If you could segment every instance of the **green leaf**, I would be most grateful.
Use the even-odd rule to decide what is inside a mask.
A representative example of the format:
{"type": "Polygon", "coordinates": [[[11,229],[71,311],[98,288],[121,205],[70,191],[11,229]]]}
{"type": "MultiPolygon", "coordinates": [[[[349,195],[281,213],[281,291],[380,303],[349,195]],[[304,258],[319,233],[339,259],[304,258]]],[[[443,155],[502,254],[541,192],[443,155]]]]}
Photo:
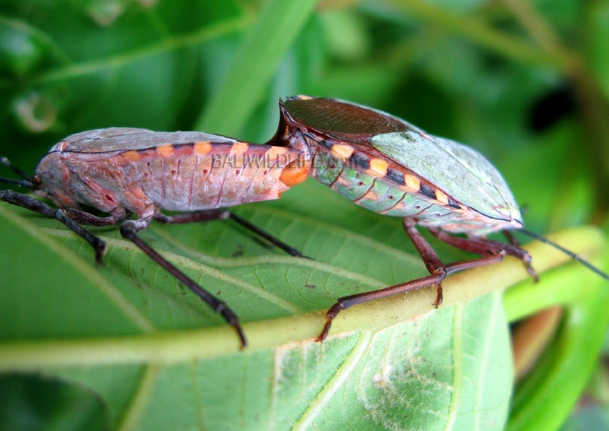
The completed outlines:
{"type": "Polygon", "coordinates": [[[609,30],[606,24],[609,17],[609,4],[601,2],[593,6],[590,11],[589,18],[591,27],[590,48],[590,59],[592,68],[604,92],[606,98],[609,97],[609,57],[606,53],[609,48],[609,30]]]}
{"type": "Polygon", "coordinates": [[[267,0],[258,16],[258,20],[247,33],[234,59],[231,67],[218,90],[214,94],[204,113],[196,123],[195,129],[230,135],[241,132],[256,105],[262,101],[264,91],[280,62],[312,12],[315,4],[315,0],[267,0]]]}
{"type": "Polygon", "coordinates": [[[609,291],[604,280],[582,267],[570,272],[567,267],[548,272],[535,287],[520,285],[507,292],[505,300],[507,313],[512,318],[517,318],[536,310],[556,305],[564,306],[565,315],[562,328],[551,345],[543,354],[536,367],[518,387],[513,400],[512,411],[508,430],[555,430],[565,421],[570,410],[576,403],[589,380],[597,363],[597,356],[602,347],[609,324],[609,318],[604,304],[609,300],[609,291]],[[547,405],[552,405],[554,409],[548,410],[547,405]]]}
{"type": "MultiPolygon", "coordinates": [[[[0,234],[5,248],[0,256],[0,291],[0,332],[0,370],[38,371],[48,378],[58,378],[90,388],[105,401],[111,429],[164,429],[177,424],[185,429],[213,428],[242,429],[328,428],[337,423],[356,429],[394,427],[436,429],[501,429],[506,420],[511,389],[511,364],[507,327],[498,290],[527,277],[520,263],[507,258],[504,263],[450,277],[444,284],[446,303],[435,312],[430,305],[435,294],[430,288],[357,306],[343,311],[335,321],[329,339],[320,344],[313,341],[323,325],[323,313],[337,296],[378,288],[426,274],[419,257],[385,242],[377,233],[390,231],[405,240],[399,221],[364,211],[313,182],[292,190],[277,204],[253,204],[239,213],[317,260],[291,258],[254,240],[250,234],[226,221],[193,225],[153,226],[140,234],[172,262],[235,309],[243,321],[250,345],[240,352],[236,335],[217,315],[111,228],[95,229],[109,244],[105,267],[95,267],[91,247],[55,221],[1,204],[0,234]],[[316,194],[332,208],[342,208],[349,225],[333,225],[331,211],[322,211],[319,218],[297,212],[299,205],[311,208],[316,194]]],[[[534,249],[539,270],[565,259],[554,254],[546,258],[534,249]]],[[[594,231],[580,231],[570,236],[587,239],[585,245],[596,248],[594,231]]]]}
{"type": "MultiPolygon", "coordinates": [[[[63,0],[43,4],[30,0],[16,3],[21,14],[15,19],[2,21],[2,28],[10,30],[9,47],[3,50],[15,49],[13,41],[35,35],[40,46],[47,53],[45,62],[28,60],[31,64],[27,84],[4,83],[3,98],[20,100],[22,92],[39,94],[49,100],[58,112],[57,120],[43,131],[54,131],[60,135],[93,128],[126,125],[133,127],[149,127],[158,130],[171,130],[192,93],[200,67],[198,63],[198,48],[209,41],[232,34],[245,28],[252,22],[252,16],[233,0],[218,2],[197,2],[189,5],[163,1],[147,9],[134,3],[125,9],[110,22],[100,22],[96,17],[96,12],[79,3],[63,0]]],[[[18,119],[24,114],[18,109],[13,115],[18,119]]],[[[195,106],[200,110],[200,99],[195,106]]],[[[16,68],[7,63],[6,67],[16,68]]],[[[7,3],[4,8],[11,9],[7,3]]]]}

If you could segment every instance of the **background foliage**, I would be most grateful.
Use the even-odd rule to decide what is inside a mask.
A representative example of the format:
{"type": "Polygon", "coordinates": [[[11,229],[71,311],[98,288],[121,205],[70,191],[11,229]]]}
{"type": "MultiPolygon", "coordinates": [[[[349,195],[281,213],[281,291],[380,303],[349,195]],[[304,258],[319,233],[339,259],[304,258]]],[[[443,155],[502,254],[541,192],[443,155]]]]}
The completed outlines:
{"type": "MultiPolygon", "coordinates": [[[[606,369],[598,365],[588,400],[567,417],[594,368],[608,318],[602,306],[607,293],[596,277],[575,264],[542,274],[542,282],[534,287],[514,262],[456,277],[446,284],[448,304],[430,315],[406,320],[428,310],[431,291],[356,308],[333,328],[338,336],[321,345],[310,342],[324,318],[317,311],[326,309],[335,297],[403,281],[426,273],[396,220],[360,210],[314,182],[306,182],[275,202],[247,205],[237,211],[315,259],[307,263],[269,249],[229,222],[198,226],[155,226],[141,235],[235,308],[245,323],[252,349],[239,353],[231,330],[111,229],[97,229],[110,245],[105,267],[95,268],[91,249],[52,221],[0,204],[0,371],[0,429],[354,429],[548,429],[605,426],[606,369]],[[539,366],[514,390],[506,323],[553,304],[566,305],[564,321],[539,366]],[[525,279],[505,297],[505,314],[498,292],[465,303],[482,292],[497,291],[525,279]]],[[[278,117],[277,98],[297,94],[336,97],[374,106],[406,119],[430,132],[465,142],[484,153],[504,174],[518,201],[527,206],[526,223],[531,230],[546,232],[590,222],[603,223],[609,203],[609,29],[608,1],[540,0],[464,1],[236,0],[190,1],[147,0],[5,0],[0,6],[0,151],[29,173],[52,144],[73,132],[111,126],[143,127],[158,130],[201,130],[264,143],[274,132],[278,117]]],[[[560,237],[562,244],[593,257],[603,247],[598,232],[584,229],[560,237]]],[[[560,260],[541,247],[534,256],[538,270],[558,264],[560,260]]],[[[434,243],[445,260],[464,256],[434,243]]]]}

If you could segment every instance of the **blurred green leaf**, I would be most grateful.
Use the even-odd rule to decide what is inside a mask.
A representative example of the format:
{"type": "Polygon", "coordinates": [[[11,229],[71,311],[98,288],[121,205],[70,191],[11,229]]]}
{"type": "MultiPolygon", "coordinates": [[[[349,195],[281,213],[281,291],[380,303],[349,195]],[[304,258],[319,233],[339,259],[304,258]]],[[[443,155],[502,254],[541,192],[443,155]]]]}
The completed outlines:
{"type": "Polygon", "coordinates": [[[246,34],[231,67],[219,88],[214,94],[205,112],[196,123],[195,128],[199,130],[206,130],[222,134],[232,134],[240,132],[257,104],[261,101],[264,91],[283,56],[299,33],[312,11],[315,4],[315,0],[268,0],[264,4],[257,21],[246,34]]]}
{"type": "Polygon", "coordinates": [[[596,76],[604,91],[605,97],[609,97],[609,57],[607,53],[609,49],[609,27],[606,25],[609,20],[609,4],[606,2],[600,2],[593,7],[590,12],[591,16],[590,21],[592,25],[590,39],[591,49],[590,58],[591,64],[596,76]]]}
{"type": "Polygon", "coordinates": [[[563,305],[568,304],[563,330],[544,354],[538,365],[519,387],[514,396],[510,421],[508,430],[555,430],[562,424],[584,388],[597,361],[596,356],[602,345],[605,333],[609,325],[609,317],[605,311],[604,302],[609,299],[609,291],[599,278],[589,272],[567,274],[564,270],[547,274],[546,279],[533,289],[515,289],[508,292],[506,302],[508,310],[512,307],[518,308],[520,303],[532,304],[536,308],[558,304],[563,305]],[[570,287],[576,285],[581,287],[576,291],[570,287]],[[548,409],[548,404],[554,408],[548,409]]]}
{"type": "MultiPolygon", "coordinates": [[[[323,221],[323,217],[304,216],[261,203],[248,211],[248,218],[318,260],[312,261],[283,256],[252,240],[249,234],[225,222],[152,228],[141,234],[180,268],[229,303],[241,317],[251,345],[241,353],[234,332],[214,313],[127,241],[119,239],[114,228],[96,229],[109,244],[105,267],[95,268],[90,247],[55,221],[1,205],[0,234],[8,246],[0,257],[0,265],[13,271],[0,273],[0,301],[3,305],[0,370],[36,370],[45,376],[76,382],[95,391],[106,402],[111,428],[166,429],[171,422],[191,429],[199,426],[241,429],[245,423],[259,429],[283,429],[289,425],[326,427],[336,419],[356,428],[397,425],[440,430],[450,424],[468,429],[478,422],[486,429],[501,429],[506,417],[510,392],[511,364],[500,295],[488,295],[464,304],[459,301],[528,277],[519,262],[511,261],[447,280],[444,284],[446,302],[438,311],[430,312],[434,291],[428,289],[347,309],[336,320],[329,341],[316,344],[313,339],[323,325],[322,313],[305,314],[326,309],[336,296],[377,288],[425,273],[418,257],[374,240],[379,228],[391,229],[403,236],[398,222],[349,206],[342,215],[351,220],[349,230],[323,221]]],[[[306,204],[319,184],[309,183],[291,193],[290,199],[306,204]]],[[[564,261],[564,257],[538,255],[534,254],[539,269],[564,261]]],[[[327,190],[328,208],[339,208],[346,201],[327,190]]],[[[576,250],[587,245],[583,240],[579,245],[566,238],[561,241],[576,250]]],[[[575,237],[594,238],[594,233],[573,233],[575,237]]]]}

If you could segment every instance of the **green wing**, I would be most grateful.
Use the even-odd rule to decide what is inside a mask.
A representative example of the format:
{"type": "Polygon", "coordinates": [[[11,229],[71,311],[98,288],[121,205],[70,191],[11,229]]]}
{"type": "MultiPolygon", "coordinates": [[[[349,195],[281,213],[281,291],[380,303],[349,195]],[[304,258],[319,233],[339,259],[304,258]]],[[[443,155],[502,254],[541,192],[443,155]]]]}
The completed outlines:
{"type": "Polygon", "coordinates": [[[466,146],[450,140],[425,134],[415,129],[406,131],[376,135],[370,140],[370,144],[383,155],[414,172],[430,182],[459,202],[491,218],[511,220],[521,220],[519,209],[504,179],[494,166],[479,153],[466,146]]]}

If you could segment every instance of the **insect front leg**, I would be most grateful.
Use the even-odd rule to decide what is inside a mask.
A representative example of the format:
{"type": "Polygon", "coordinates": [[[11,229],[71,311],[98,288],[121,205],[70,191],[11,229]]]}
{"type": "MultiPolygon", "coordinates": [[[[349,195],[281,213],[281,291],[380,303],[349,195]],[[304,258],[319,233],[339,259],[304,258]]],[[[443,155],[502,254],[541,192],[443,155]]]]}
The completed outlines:
{"type": "MultiPolygon", "coordinates": [[[[76,222],[81,217],[90,221],[97,220],[105,220],[88,213],[82,211],[71,209],[60,209],[54,208],[30,196],[9,190],[2,190],[0,193],[0,200],[7,202],[56,219],[87,241],[95,249],[96,261],[98,264],[102,264],[104,255],[106,250],[106,243],[100,238],[85,229],[76,222]]],[[[108,222],[102,225],[107,225],[117,223],[110,216],[108,222]]],[[[88,224],[95,225],[95,223],[85,223],[88,224]]]]}
{"type": "Polygon", "coordinates": [[[519,251],[524,253],[524,255],[514,255],[522,260],[526,267],[527,271],[531,276],[536,283],[538,280],[538,276],[536,272],[533,268],[531,264],[531,259],[529,254],[525,251],[520,248],[520,243],[510,231],[506,230],[502,232],[511,245],[512,245],[519,251]]]}
{"type": "Polygon", "coordinates": [[[443,302],[443,294],[441,282],[447,275],[447,271],[445,266],[441,261],[429,243],[419,233],[416,228],[416,221],[411,218],[403,218],[403,226],[407,234],[415,246],[421,257],[426,267],[430,274],[439,276],[440,278],[436,285],[436,299],[432,304],[436,309],[443,302]]]}
{"type": "Polygon", "coordinates": [[[223,317],[227,323],[234,327],[239,337],[242,349],[246,346],[247,342],[236,313],[225,303],[214,296],[177,268],[163,257],[137,235],[137,232],[144,229],[149,226],[153,216],[149,216],[133,220],[124,221],[121,225],[120,230],[122,236],[131,241],[154,261],[162,267],[188,288],[213,309],[217,313],[223,317]]]}

